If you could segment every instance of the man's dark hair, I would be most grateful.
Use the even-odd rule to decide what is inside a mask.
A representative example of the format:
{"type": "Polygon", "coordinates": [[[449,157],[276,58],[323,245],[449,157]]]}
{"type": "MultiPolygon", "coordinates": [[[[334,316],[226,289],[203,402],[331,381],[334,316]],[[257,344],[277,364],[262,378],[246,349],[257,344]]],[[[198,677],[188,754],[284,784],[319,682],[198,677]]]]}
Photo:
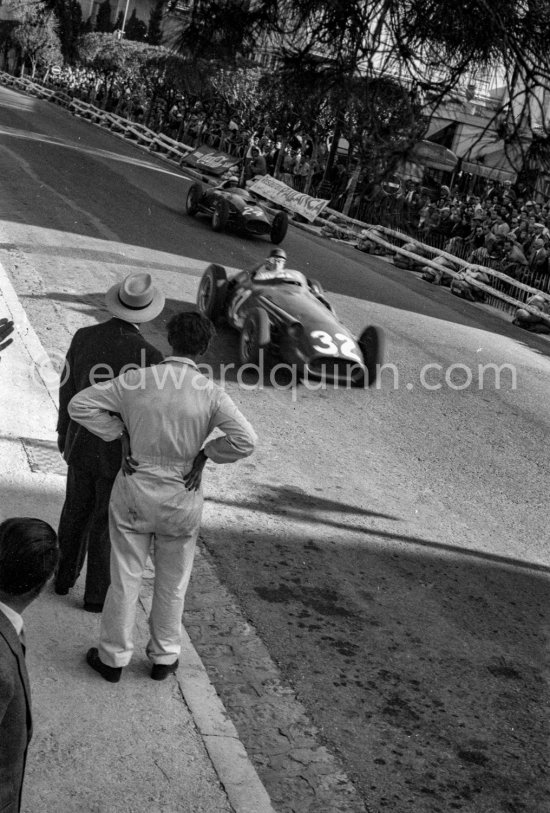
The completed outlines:
{"type": "Polygon", "coordinates": [[[173,316],[167,324],[167,336],[169,344],[178,353],[186,355],[197,355],[205,352],[211,340],[215,334],[215,329],[210,319],[198,312],[183,312],[173,316]]]}
{"type": "Polygon", "coordinates": [[[14,517],[6,520],[0,524],[0,592],[13,597],[36,591],[37,595],[51,577],[57,565],[59,554],[56,533],[49,524],[39,519],[27,517],[14,517]]]}

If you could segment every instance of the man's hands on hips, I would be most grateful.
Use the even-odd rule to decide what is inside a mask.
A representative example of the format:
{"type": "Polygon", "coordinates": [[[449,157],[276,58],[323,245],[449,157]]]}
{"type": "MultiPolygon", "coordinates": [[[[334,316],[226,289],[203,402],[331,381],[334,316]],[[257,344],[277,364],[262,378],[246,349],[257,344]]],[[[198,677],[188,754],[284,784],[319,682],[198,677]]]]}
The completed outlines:
{"type": "Polygon", "coordinates": [[[203,450],[201,450],[194,459],[191,470],[182,478],[186,489],[189,490],[198,490],[201,484],[203,469],[208,459],[203,450]]]}
{"type": "Polygon", "coordinates": [[[121,436],[122,455],[121,462],[121,469],[124,476],[130,476],[136,471],[136,467],[140,464],[132,456],[130,443],[130,439],[128,434],[125,430],[121,436]]]}
{"type": "Polygon", "coordinates": [[[13,342],[13,338],[7,338],[12,334],[14,330],[14,325],[13,321],[9,320],[5,317],[0,319],[0,351],[2,351],[6,348],[13,342]]]}

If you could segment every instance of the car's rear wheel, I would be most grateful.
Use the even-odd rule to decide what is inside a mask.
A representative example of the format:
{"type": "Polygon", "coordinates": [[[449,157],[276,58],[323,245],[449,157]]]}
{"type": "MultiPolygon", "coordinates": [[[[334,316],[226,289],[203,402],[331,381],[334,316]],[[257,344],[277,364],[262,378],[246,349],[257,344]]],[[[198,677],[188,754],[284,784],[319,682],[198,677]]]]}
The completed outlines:
{"type": "Polygon", "coordinates": [[[361,334],[358,340],[358,344],[363,356],[364,364],[366,368],[366,374],[355,382],[357,386],[366,386],[370,387],[374,385],[380,373],[380,367],[383,363],[384,347],[384,336],[382,330],[374,326],[368,326],[361,334]]]}
{"type": "Polygon", "coordinates": [[[246,317],[240,336],[239,347],[239,355],[241,364],[258,364],[260,360],[261,351],[269,346],[270,336],[270,330],[269,319],[266,312],[261,308],[246,317]]]}
{"type": "Polygon", "coordinates": [[[224,267],[214,264],[210,264],[206,269],[201,279],[197,295],[197,305],[201,313],[215,322],[223,316],[227,290],[227,275],[224,267]]]}
{"type": "Polygon", "coordinates": [[[214,205],[214,210],[212,216],[212,229],[217,232],[221,232],[225,229],[229,219],[230,211],[228,202],[223,198],[219,198],[214,205]]]}
{"type": "Polygon", "coordinates": [[[186,204],[187,215],[194,216],[199,212],[199,204],[204,194],[203,186],[199,183],[194,183],[190,188],[187,195],[186,204]]]}
{"type": "Polygon", "coordinates": [[[275,216],[271,228],[270,238],[272,243],[277,244],[281,243],[286,235],[288,228],[288,216],[286,212],[280,211],[275,216]]]}

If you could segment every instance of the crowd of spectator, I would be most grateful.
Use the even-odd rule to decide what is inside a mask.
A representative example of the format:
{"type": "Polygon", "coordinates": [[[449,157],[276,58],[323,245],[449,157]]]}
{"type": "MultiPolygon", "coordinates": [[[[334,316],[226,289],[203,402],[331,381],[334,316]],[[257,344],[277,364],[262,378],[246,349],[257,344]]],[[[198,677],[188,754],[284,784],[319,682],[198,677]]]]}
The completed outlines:
{"type": "Polygon", "coordinates": [[[396,198],[396,205],[400,204],[404,222],[412,236],[424,243],[435,246],[470,262],[494,268],[521,282],[538,283],[534,286],[548,293],[550,282],[550,202],[541,202],[517,196],[510,181],[489,183],[482,194],[457,194],[444,185],[436,198],[417,185],[409,184],[396,198]]]}

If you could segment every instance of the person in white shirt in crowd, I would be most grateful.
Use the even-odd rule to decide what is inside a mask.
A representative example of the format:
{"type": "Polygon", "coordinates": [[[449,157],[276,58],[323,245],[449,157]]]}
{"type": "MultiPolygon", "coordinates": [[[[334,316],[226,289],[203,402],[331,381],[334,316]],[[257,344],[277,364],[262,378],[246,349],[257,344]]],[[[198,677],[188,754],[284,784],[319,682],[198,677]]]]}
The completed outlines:
{"type": "Polygon", "coordinates": [[[251,149],[251,156],[245,167],[245,176],[247,180],[251,180],[257,176],[264,176],[267,174],[266,159],[261,153],[259,147],[253,146],[251,149]]]}
{"type": "Polygon", "coordinates": [[[87,652],[87,663],[110,682],[118,682],[123,668],[130,662],[134,648],[132,634],[141,582],[148,555],[154,543],[155,581],[147,653],[153,664],[151,678],[161,680],[177,670],[181,645],[181,624],[185,595],[191,572],[203,505],[201,482],[203,469],[208,460],[221,464],[234,462],[251,454],[257,442],[257,434],[223,389],[200,373],[195,360],[206,351],[215,331],[211,322],[199,312],[176,314],[168,324],[168,341],[174,352],[161,363],[147,369],[130,371],[109,382],[87,388],[74,396],[69,405],[70,417],[106,441],[122,438],[123,450],[122,467],[115,481],[110,501],[111,581],[102,616],[98,647],[87,652]],[[215,429],[221,430],[221,436],[206,440],[215,429]]]}

